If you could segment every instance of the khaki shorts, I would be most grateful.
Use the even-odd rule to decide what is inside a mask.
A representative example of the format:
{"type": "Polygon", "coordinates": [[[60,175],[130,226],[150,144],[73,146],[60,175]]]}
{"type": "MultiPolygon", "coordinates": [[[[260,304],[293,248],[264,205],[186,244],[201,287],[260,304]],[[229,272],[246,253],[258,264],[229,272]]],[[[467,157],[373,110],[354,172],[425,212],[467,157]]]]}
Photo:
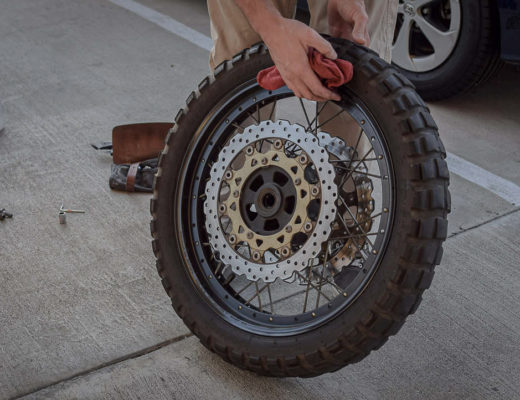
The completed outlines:
{"type": "MultiPolygon", "coordinates": [[[[252,28],[243,13],[233,0],[207,0],[208,7],[211,23],[211,34],[214,44],[210,56],[210,67],[213,69],[224,60],[231,59],[234,55],[260,41],[260,37],[252,28]]],[[[391,61],[391,48],[397,15],[398,0],[365,0],[367,11],[369,16],[368,29],[371,39],[370,47],[378,53],[384,60],[391,61]]],[[[327,15],[327,0],[308,0],[311,17],[310,26],[321,33],[329,33],[327,15]]],[[[293,18],[296,7],[296,0],[271,0],[284,17],[293,18]]]]}

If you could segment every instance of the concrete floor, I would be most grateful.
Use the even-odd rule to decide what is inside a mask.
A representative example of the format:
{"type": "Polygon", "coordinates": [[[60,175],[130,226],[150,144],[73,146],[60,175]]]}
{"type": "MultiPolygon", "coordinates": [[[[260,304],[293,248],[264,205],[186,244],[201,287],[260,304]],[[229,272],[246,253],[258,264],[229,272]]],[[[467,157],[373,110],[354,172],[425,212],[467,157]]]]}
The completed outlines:
{"type": "MultiPolygon", "coordinates": [[[[453,208],[443,262],[419,310],[387,345],[360,363],[333,374],[307,380],[259,378],[231,367],[201,347],[174,313],[156,275],[149,234],[148,195],[112,193],[107,184],[111,158],[90,149],[89,142],[109,140],[111,127],[120,123],[172,120],[179,106],[208,71],[206,51],[104,0],[17,0],[0,0],[0,96],[5,129],[0,135],[0,205],[15,213],[14,219],[0,222],[0,399],[30,394],[28,398],[258,398],[394,398],[398,399],[447,398],[520,398],[520,269],[520,208],[454,174],[451,185],[453,208]],[[85,215],[69,215],[67,225],[59,225],[56,213],[61,201],[68,207],[87,209],[85,215]]],[[[447,150],[520,186],[520,74],[509,66],[494,80],[473,93],[431,106],[447,150]]],[[[141,0],[145,4],[207,35],[209,31],[204,1],[141,0]]]]}

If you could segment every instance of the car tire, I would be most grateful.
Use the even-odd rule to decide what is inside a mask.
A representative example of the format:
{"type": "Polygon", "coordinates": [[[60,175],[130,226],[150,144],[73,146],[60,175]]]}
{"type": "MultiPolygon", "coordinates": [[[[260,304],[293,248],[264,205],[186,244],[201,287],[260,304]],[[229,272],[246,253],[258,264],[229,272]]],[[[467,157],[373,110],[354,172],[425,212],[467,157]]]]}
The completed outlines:
{"type": "MultiPolygon", "coordinates": [[[[409,16],[405,15],[407,11],[406,7],[409,3],[401,1],[394,43],[394,49],[393,64],[408,78],[414,83],[418,91],[425,100],[430,101],[445,99],[469,90],[486,81],[496,73],[502,64],[499,53],[499,30],[498,15],[495,4],[490,0],[451,0],[451,6],[460,5],[460,14],[456,32],[458,36],[451,52],[433,63],[433,68],[429,69],[427,63],[413,70],[410,63],[405,60],[399,48],[407,35],[400,35],[400,30],[407,27],[402,21],[418,19],[427,20],[421,9],[415,10],[408,8],[409,16]],[[434,65],[442,61],[439,66],[434,65]]],[[[408,43],[409,53],[413,52],[414,40],[421,40],[417,35],[423,34],[421,28],[415,25],[416,30],[408,43]]],[[[425,4],[431,8],[442,6],[442,1],[434,1],[425,4]]],[[[417,60],[416,56],[410,59],[417,60]]]]}

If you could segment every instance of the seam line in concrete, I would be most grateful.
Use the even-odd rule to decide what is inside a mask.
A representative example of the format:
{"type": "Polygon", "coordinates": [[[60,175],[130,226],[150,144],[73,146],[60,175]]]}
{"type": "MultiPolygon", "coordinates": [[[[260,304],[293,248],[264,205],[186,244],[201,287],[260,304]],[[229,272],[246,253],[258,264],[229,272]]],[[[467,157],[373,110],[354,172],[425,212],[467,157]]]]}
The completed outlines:
{"type": "Polygon", "coordinates": [[[498,220],[509,216],[515,213],[520,211],[520,208],[516,208],[503,214],[494,217],[490,219],[461,230],[462,231],[455,232],[448,236],[447,240],[459,235],[478,228],[489,223],[493,222],[498,220]]]}
{"type": "Polygon", "coordinates": [[[167,346],[183,340],[194,335],[191,332],[162,342],[157,344],[123,356],[117,358],[110,361],[106,362],[64,378],[45,385],[43,385],[25,393],[14,396],[9,400],[15,400],[36,393],[40,391],[72,380],[76,378],[84,376],[97,371],[131,359],[137,358],[148,354],[167,346]]]}
{"type": "Polygon", "coordinates": [[[156,11],[137,2],[132,0],[107,0],[112,3],[133,13],[188,41],[205,50],[211,50],[213,44],[212,39],[205,35],[166,15],[156,11]]]}

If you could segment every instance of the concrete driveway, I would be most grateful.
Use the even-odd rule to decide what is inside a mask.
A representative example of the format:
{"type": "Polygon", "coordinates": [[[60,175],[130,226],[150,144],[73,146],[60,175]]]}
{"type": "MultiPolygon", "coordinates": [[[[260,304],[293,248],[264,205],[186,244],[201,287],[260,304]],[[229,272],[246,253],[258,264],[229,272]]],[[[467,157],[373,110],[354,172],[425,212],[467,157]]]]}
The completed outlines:
{"type": "Polygon", "coordinates": [[[111,191],[107,184],[111,158],[91,149],[89,143],[109,139],[112,126],[122,123],[171,120],[185,98],[208,72],[205,36],[210,32],[204,0],[142,0],[149,18],[128,10],[107,0],[0,0],[0,95],[5,129],[0,135],[0,207],[13,212],[14,218],[0,223],[0,398],[51,398],[156,399],[189,398],[400,399],[505,399],[520,398],[520,199],[520,73],[507,66],[496,79],[473,93],[431,106],[450,156],[453,209],[443,262],[419,310],[385,346],[360,363],[335,373],[311,379],[263,379],[233,368],[203,348],[174,313],[157,277],[150,244],[148,194],[124,194],[111,191]],[[86,215],[69,215],[67,225],[58,225],[57,210],[62,201],[66,207],[86,209],[86,215]],[[171,18],[193,29],[183,37],[171,18]]]}

